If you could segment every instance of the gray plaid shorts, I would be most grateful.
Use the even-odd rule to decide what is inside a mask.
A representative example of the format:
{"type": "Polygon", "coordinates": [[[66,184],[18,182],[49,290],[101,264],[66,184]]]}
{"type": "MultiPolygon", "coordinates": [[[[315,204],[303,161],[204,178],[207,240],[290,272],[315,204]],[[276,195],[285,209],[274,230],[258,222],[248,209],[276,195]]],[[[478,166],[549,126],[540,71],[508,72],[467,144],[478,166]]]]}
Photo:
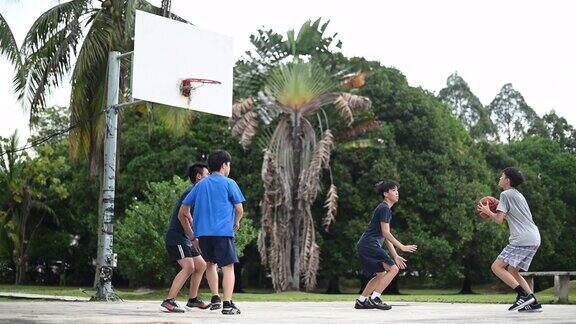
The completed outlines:
{"type": "Polygon", "coordinates": [[[528,270],[534,256],[538,250],[539,246],[519,246],[508,244],[502,251],[497,258],[500,259],[509,265],[515,268],[519,268],[525,271],[528,270]]]}

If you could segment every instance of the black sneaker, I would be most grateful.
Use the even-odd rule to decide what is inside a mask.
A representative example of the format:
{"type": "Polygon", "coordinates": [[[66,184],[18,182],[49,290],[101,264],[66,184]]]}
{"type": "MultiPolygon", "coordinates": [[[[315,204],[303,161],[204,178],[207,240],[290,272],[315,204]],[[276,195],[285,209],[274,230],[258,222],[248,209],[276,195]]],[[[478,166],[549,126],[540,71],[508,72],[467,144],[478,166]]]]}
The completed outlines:
{"type": "Polygon", "coordinates": [[[536,300],[533,294],[528,294],[530,295],[518,296],[516,301],[509,309],[509,311],[515,311],[525,307],[532,304],[536,302],[536,300]]]}
{"type": "Polygon", "coordinates": [[[370,303],[368,298],[363,302],[362,302],[358,299],[356,300],[354,308],[357,309],[370,309],[374,308],[370,303]]]}
{"type": "Polygon", "coordinates": [[[383,302],[379,297],[377,297],[373,299],[370,296],[367,301],[369,302],[373,309],[374,308],[382,310],[390,310],[392,307],[383,302]]]}
{"type": "Polygon", "coordinates": [[[195,299],[189,299],[185,307],[188,310],[192,310],[195,308],[203,309],[207,309],[211,305],[204,303],[201,299],[197,298],[193,298],[195,299]]]}
{"type": "Polygon", "coordinates": [[[160,309],[162,312],[173,313],[183,313],[186,311],[180,307],[174,300],[175,299],[167,299],[162,302],[160,309]]]}
{"type": "Polygon", "coordinates": [[[219,296],[217,295],[213,295],[215,296],[212,296],[210,304],[209,303],[210,310],[216,310],[221,308],[221,304],[222,302],[219,296]]]}
{"type": "Polygon", "coordinates": [[[224,303],[222,311],[222,314],[229,315],[234,315],[241,314],[241,312],[231,300],[229,303],[224,303]]]}
{"type": "Polygon", "coordinates": [[[536,302],[533,303],[520,309],[518,309],[518,312],[524,313],[535,312],[542,312],[542,306],[540,303],[536,302]]]}

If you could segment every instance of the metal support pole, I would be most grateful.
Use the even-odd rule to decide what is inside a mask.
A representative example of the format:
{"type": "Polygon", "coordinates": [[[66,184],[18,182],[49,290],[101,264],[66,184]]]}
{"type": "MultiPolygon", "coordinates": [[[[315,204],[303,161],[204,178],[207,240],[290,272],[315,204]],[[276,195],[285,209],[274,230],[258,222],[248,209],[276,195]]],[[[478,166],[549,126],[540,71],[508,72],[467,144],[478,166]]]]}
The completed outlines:
{"type": "Polygon", "coordinates": [[[98,247],[96,265],[96,271],[98,279],[96,287],[96,295],[93,299],[110,301],[115,299],[111,281],[112,281],[113,266],[115,267],[116,259],[113,250],[114,213],[116,159],[117,131],[118,111],[117,107],[119,94],[120,66],[120,52],[110,52],[108,63],[107,96],[107,101],[105,113],[106,125],[104,143],[104,154],[103,177],[101,189],[101,213],[99,218],[98,237],[98,247]]]}

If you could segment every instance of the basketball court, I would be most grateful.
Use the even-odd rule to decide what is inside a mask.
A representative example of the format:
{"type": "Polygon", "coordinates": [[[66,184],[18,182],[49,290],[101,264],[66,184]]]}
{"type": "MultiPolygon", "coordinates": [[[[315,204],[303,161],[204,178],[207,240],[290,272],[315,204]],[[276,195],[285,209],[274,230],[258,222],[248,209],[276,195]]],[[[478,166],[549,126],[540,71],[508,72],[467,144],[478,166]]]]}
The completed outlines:
{"type": "Polygon", "coordinates": [[[1,301],[0,306],[0,323],[20,323],[33,322],[56,323],[192,323],[362,323],[525,323],[576,323],[576,305],[543,305],[544,311],[540,313],[528,313],[508,312],[506,304],[466,304],[390,302],[393,307],[391,311],[369,310],[355,310],[353,301],[347,302],[237,302],[238,307],[243,311],[241,315],[222,315],[219,311],[197,310],[180,314],[172,313],[160,313],[159,308],[160,301],[95,302],[56,302],[34,301],[1,301]]]}

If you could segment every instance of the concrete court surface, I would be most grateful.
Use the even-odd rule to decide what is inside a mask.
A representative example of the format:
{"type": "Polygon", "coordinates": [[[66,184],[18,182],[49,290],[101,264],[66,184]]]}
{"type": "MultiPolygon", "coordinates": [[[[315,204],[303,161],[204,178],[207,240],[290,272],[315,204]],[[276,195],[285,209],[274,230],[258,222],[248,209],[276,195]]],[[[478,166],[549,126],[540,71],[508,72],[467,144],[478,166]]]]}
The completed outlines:
{"type": "Polygon", "coordinates": [[[159,311],[159,302],[147,301],[134,301],[107,303],[99,302],[9,301],[1,301],[0,306],[0,323],[299,323],[351,323],[358,324],[381,323],[548,323],[576,323],[576,305],[544,305],[543,313],[520,313],[507,311],[508,304],[466,304],[390,302],[394,309],[388,311],[374,310],[353,310],[353,302],[240,302],[236,303],[242,311],[241,315],[223,315],[218,311],[196,310],[180,314],[167,314],[159,311]]]}

